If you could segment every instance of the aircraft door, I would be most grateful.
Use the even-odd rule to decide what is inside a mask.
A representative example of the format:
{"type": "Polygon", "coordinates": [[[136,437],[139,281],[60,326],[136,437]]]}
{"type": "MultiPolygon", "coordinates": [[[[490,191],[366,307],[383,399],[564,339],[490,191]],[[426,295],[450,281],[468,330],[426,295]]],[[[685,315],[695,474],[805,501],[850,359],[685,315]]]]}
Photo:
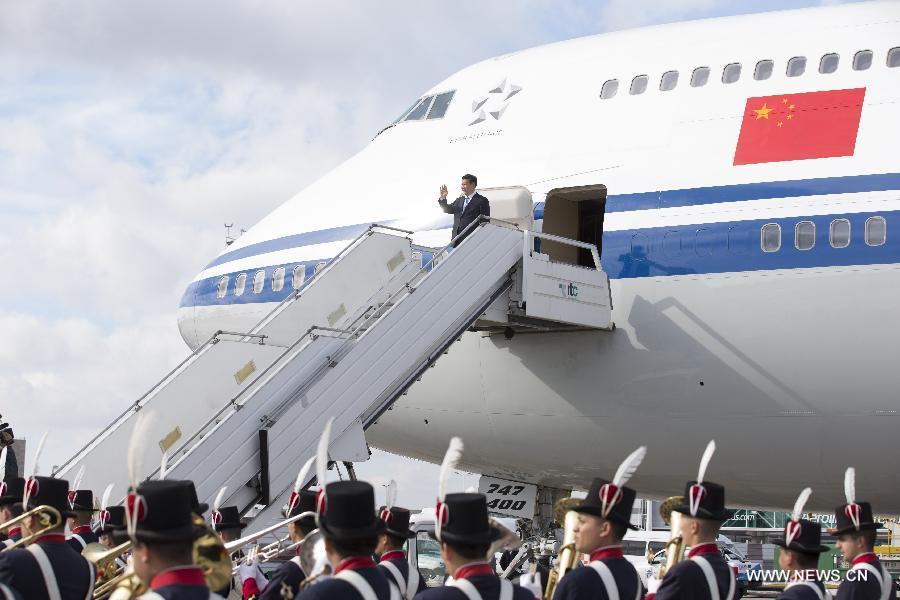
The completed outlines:
{"type": "MultiPolygon", "coordinates": [[[[552,189],[546,196],[542,232],[592,244],[602,256],[602,239],[606,197],[606,186],[594,185],[552,189]]],[[[588,267],[594,267],[590,251],[549,241],[542,240],[541,251],[549,255],[552,260],[588,267]]]]}

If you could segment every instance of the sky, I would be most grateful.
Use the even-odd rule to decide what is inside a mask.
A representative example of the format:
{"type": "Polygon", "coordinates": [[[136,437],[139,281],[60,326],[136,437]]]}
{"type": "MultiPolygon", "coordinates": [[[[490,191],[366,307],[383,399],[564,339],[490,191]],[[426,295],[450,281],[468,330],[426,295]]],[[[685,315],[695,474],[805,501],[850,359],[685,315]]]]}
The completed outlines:
{"type": "MultiPolygon", "coordinates": [[[[0,297],[0,413],[18,435],[34,442],[49,431],[39,473],[63,461],[189,353],[177,330],[176,309],[189,280],[224,246],[224,222],[246,229],[304,187],[359,150],[427,88],[469,64],[520,49],[571,38],[663,22],[835,3],[810,0],[387,0],[380,2],[285,0],[182,1],[164,0],[96,0],[88,4],[41,0],[0,0],[0,264],[8,286],[0,297]]],[[[376,451],[370,461],[357,466],[359,476],[381,486],[392,477],[399,480],[399,503],[416,508],[433,503],[437,482],[437,467],[376,451]]],[[[457,474],[453,489],[477,486],[477,475],[457,474]]]]}

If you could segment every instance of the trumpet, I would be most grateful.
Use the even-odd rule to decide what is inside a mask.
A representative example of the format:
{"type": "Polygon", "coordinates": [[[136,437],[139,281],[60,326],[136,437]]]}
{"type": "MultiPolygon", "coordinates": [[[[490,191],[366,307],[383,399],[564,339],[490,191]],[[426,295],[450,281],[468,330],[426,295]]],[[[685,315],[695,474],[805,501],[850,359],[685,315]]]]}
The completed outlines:
{"type": "Polygon", "coordinates": [[[548,600],[552,599],[555,589],[559,582],[566,573],[575,568],[579,557],[575,547],[575,534],[574,530],[577,523],[577,513],[571,511],[581,500],[573,498],[562,498],[554,505],[554,517],[557,522],[564,523],[564,529],[563,544],[559,551],[557,564],[555,568],[550,571],[543,599],[548,600]]]}
{"type": "Polygon", "coordinates": [[[685,544],[680,532],[681,514],[672,510],[672,508],[680,504],[684,504],[685,500],[683,497],[673,496],[664,501],[660,506],[660,514],[666,524],[670,525],[670,538],[666,547],[666,561],[659,573],[658,578],[662,579],[664,576],[675,564],[683,559],[685,548],[685,544]]]}
{"type": "Polygon", "coordinates": [[[40,505],[4,523],[0,524],[0,530],[13,527],[21,523],[34,516],[38,517],[41,528],[31,533],[27,536],[23,536],[20,540],[0,550],[1,552],[29,544],[30,542],[61,526],[63,522],[61,514],[57,509],[47,505],[40,505]]]}

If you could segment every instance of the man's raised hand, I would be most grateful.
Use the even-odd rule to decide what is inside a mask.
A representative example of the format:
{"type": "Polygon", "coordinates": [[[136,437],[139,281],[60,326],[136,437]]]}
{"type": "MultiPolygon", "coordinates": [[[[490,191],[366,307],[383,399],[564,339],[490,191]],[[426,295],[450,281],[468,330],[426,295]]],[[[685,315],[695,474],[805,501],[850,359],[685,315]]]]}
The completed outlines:
{"type": "Polygon", "coordinates": [[[446,199],[448,195],[448,189],[446,185],[445,184],[440,187],[440,198],[442,199],[446,199]]]}

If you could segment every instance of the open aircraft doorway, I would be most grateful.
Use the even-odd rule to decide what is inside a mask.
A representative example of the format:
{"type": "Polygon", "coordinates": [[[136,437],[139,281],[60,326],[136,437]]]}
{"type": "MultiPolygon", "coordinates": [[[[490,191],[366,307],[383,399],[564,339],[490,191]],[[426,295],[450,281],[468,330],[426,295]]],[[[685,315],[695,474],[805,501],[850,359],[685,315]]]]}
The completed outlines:
{"type": "MultiPolygon", "coordinates": [[[[594,245],[602,257],[602,239],[607,187],[601,184],[552,189],[546,196],[542,232],[594,245]]],[[[542,244],[541,251],[549,255],[553,260],[575,264],[587,267],[593,267],[593,258],[588,250],[545,240],[542,244]]]]}

